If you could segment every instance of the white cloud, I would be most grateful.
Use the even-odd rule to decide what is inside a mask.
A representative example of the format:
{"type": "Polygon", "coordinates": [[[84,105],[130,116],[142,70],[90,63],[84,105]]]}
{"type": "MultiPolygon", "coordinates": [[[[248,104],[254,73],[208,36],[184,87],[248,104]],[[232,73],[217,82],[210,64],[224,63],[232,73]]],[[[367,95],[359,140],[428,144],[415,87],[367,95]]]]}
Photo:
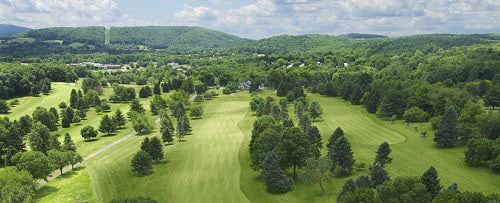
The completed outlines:
{"type": "Polygon", "coordinates": [[[0,18],[3,22],[33,27],[68,26],[112,25],[121,24],[126,24],[130,22],[134,22],[134,20],[130,19],[123,13],[119,9],[117,4],[112,0],[0,0],[0,7],[2,11],[0,13],[0,18]]]}

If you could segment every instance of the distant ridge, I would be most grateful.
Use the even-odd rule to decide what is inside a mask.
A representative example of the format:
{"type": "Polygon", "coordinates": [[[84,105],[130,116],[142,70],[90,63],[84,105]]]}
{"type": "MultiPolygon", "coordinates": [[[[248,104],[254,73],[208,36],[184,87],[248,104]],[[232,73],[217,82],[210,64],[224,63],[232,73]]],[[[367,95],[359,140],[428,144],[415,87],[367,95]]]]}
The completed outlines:
{"type": "Polygon", "coordinates": [[[0,24],[0,37],[9,37],[15,34],[29,30],[29,28],[22,27],[14,25],[6,24],[0,24]]]}

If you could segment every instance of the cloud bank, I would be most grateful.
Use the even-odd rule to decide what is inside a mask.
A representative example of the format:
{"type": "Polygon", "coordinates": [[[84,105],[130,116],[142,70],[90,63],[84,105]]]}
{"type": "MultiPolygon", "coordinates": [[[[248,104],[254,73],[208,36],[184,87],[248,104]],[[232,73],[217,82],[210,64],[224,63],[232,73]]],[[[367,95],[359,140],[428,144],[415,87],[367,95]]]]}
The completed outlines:
{"type": "Polygon", "coordinates": [[[4,22],[35,27],[62,26],[109,25],[135,25],[146,24],[169,25],[190,25],[201,26],[216,29],[250,38],[259,38],[282,34],[300,34],[313,33],[336,34],[355,32],[384,34],[389,35],[403,35],[425,33],[473,33],[500,32],[500,1],[496,0],[255,0],[244,3],[231,0],[196,0],[206,4],[198,6],[196,1],[185,1],[182,9],[170,14],[165,14],[164,18],[153,22],[131,17],[122,11],[114,0],[0,0],[0,22],[4,22]]]}

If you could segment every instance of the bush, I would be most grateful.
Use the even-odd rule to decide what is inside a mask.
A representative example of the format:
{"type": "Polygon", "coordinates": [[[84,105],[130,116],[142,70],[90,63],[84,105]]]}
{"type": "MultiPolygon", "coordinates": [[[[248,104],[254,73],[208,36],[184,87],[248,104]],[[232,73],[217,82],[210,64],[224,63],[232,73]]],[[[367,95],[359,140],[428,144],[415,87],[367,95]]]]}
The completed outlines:
{"type": "Polygon", "coordinates": [[[438,129],[442,122],[442,118],[443,120],[442,116],[436,116],[438,117],[433,117],[430,119],[431,125],[434,130],[438,129]]]}
{"type": "Polygon", "coordinates": [[[430,118],[430,114],[421,109],[417,107],[412,107],[404,112],[403,117],[406,122],[427,122],[430,118]]]}
{"type": "Polygon", "coordinates": [[[222,90],[222,93],[225,94],[230,94],[233,92],[228,88],[226,88],[222,90]]]}

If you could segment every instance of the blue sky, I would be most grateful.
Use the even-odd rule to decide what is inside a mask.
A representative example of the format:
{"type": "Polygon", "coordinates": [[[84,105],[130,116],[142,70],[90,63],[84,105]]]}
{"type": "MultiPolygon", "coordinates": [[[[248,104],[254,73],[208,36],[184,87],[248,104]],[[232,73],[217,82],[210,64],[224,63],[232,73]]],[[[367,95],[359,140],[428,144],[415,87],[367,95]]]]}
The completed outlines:
{"type": "Polygon", "coordinates": [[[88,26],[92,25],[113,26],[168,25],[181,25],[200,26],[226,32],[248,38],[257,39],[276,35],[287,34],[293,35],[314,33],[329,34],[342,34],[354,32],[383,34],[393,36],[429,33],[500,33],[500,0],[239,0],[130,0],[0,0],[0,23],[14,24],[34,28],[61,26],[88,26]]]}

